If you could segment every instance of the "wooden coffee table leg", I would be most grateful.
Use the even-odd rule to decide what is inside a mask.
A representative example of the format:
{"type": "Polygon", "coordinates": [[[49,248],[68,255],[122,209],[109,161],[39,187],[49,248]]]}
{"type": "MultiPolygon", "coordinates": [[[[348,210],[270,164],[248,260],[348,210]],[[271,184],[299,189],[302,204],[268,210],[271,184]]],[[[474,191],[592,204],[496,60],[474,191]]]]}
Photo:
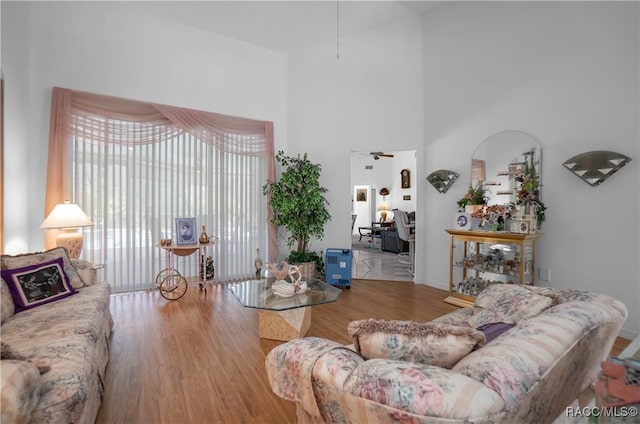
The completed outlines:
{"type": "Polygon", "coordinates": [[[311,307],[302,307],[283,311],[259,310],[259,334],[260,338],[284,341],[288,341],[297,338],[303,337],[309,329],[311,324],[311,307]]]}

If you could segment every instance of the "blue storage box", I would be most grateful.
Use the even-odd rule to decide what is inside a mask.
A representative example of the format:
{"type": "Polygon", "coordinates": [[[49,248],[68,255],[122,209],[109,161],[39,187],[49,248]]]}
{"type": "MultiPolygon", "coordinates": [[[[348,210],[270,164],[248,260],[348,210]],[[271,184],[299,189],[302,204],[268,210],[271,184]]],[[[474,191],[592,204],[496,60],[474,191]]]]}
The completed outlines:
{"type": "Polygon", "coordinates": [[[326,250],[325,263],[325,270],[326,282],[332,285],[345,287],[349,288],[351,283],[352,249],[347,249],[330,248],[326,250]]]}

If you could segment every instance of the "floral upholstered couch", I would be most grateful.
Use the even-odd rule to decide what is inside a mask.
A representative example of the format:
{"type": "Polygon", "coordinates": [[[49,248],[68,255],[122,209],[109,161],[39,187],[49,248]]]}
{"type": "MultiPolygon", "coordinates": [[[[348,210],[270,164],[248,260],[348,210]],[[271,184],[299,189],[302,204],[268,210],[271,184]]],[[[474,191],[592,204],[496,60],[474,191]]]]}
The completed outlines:
{"type": "Polygon", "coordinates": [[[90,262],[69,258],[65,249],[57,248],[46,252],[12,256],[1,256],[1,341],[2,345],[1,374],[1,423],[94,423],[101,401],[105,369],[109,358],[109,340],[113,324],[109,307],[110,287],[106,282],[96,282],[96,269],[90,262]]]}
{"type": "Polygon", "coordinates": [[[548,423],[561,416],[597,378],[601,361],[606,359],[627,315],[627,310],[623,303],[605,295],[567,289],[554,289],[496,284],[479,293],[474,309],[461,309],[429,322],[363,320],[350,323],[348,330],[354,341],[354,346],[345,346],[329,340],[311,337],[292,340],[273,349],[266,357],[267,372],[272,389],[280,397],[297,403],[298,423],[548,423]]]}

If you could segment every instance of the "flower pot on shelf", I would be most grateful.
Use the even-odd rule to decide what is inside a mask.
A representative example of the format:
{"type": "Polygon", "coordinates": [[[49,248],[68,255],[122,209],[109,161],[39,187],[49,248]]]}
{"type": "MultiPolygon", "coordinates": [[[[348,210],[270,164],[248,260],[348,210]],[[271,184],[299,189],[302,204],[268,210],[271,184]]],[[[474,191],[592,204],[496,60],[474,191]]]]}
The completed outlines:
{"type": "Polygon", "coordinates": [[[480,210],[485,206],[483,205],[466,205],[465,208],[465,212],[471,214],[472,214],[480,210]]]}

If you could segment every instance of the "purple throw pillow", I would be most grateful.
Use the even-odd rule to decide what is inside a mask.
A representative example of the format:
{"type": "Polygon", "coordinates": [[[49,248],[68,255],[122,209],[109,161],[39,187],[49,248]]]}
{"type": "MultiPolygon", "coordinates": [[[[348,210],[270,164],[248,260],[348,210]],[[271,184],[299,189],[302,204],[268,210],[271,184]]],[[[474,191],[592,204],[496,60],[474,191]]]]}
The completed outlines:
{"type": "Polygon", "coordinates": [[[1,274],[8,286],[15,304],[16,312],[26,310],[70,296],[76,293],[71,284],[68,276],[64,271],[64,265],[62,257],[54,260],[39,263],[19,268],[11,269],[2,269],[1,274]]]}
{"type": "Polygon", "coordinates": [[[486,324],[476,329],[484,333],[486,339],[486,343],[488,343],[502,334],[512,328],[517,324],[511,323],[498,322],[494,323],[486,324]]]}

